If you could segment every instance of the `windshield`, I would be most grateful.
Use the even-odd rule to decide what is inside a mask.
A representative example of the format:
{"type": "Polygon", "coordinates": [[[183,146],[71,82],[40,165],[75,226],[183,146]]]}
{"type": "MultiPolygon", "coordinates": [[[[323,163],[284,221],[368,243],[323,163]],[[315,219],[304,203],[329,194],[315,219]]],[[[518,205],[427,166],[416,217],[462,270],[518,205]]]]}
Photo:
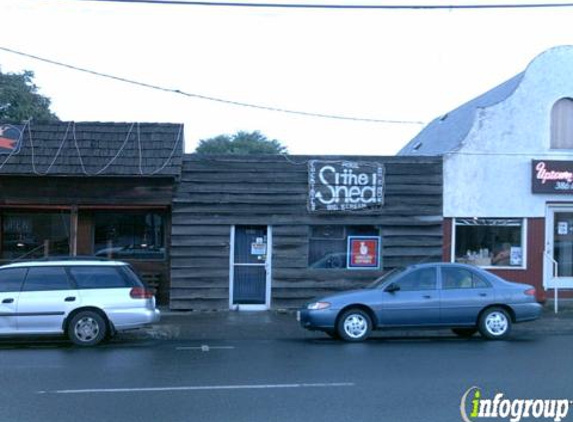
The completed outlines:
{"type": "Polygon", "coordinates": [[[366,287],[366,289],[377,289],[387,282],[393,280],[403,273],[406,269],[405,267],[398,267],[386,273],[366,287]]]}

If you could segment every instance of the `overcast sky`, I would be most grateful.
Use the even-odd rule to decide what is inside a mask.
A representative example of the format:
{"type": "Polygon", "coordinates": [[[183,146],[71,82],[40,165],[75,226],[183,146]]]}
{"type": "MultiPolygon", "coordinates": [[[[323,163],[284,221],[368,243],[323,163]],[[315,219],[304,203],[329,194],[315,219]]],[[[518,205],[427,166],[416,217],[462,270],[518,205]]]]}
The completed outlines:
{"type": "MultiPolygon", "coordinates": [[[[573,7],[549,9],[439,10],[332,10],[237,8],[98,2],[71,0],[0,0],[0,46],[103,73],[191,93],[246,103],[313,113],[385,120],[426,123],[523,71],[533,58],[550,47],[573,43],[573,7]]],[[[208,101],[145,88],[75,71],[0,50],[0,69],[4,72],[33,70],[42,94],[51,98],[53,111],[63,120],[100,121],[184,122],[187,152],[193,151],[200,139],[241,130],[256,130],[285,144],[291,154],[338,154],[393,155],[424,127],[418,123],[374,123],[292,115],[208,101]]],[[[351,4],[465,4],[432,0],[382,2],[354,0],[351,4]]],[[[344,0],[302,0],[297,2],[343,4],[344,0]]]]}

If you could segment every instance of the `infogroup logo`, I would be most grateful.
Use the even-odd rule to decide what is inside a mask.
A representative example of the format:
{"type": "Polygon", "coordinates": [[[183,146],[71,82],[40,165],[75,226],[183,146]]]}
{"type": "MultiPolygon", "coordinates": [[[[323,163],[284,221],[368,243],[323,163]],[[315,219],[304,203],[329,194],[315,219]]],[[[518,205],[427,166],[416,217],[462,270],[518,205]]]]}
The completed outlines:
{"type": "Polygon", "coordinates": [[[474,386],[466,391],[461,398],[460,407],[461,416],[464,422],[473,422],[487,418],[507,419],[511,422],[519,422],[524,419],[544,419],[559,422],[566,418],[568,414],[570,406],[573,406],[573,401],[566,399],[510,399],[504,398],[504,394],[499,392],[494,395],[493,398],[484,398],[480,387],[474,386]]]}

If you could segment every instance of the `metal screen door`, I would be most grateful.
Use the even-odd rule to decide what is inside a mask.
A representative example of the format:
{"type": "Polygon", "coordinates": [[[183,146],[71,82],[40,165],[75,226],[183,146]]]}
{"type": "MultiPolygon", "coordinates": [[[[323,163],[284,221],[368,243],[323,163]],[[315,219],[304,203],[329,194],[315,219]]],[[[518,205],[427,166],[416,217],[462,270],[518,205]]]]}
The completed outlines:
{"type": "Polygon", "coordinates": [[[246,309],[267,309],[269,304],[269,291],[268,287],[270,271],[270,236],[267,226],[235,226],[232,234],[233,248],[232,252],[231,299],[231,307],[238,307],[246,309]]]}

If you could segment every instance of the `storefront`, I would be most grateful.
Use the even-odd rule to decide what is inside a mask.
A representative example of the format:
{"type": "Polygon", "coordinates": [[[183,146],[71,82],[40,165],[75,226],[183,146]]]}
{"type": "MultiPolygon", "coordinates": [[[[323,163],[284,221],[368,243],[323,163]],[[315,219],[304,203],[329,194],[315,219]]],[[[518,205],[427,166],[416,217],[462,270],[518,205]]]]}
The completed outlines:
{"type": "Polygon", "coordinates": [[[169,244],[171,204],[175,179],[179,176],[183,146],[182,125],[169,124],[86,123],[60,122],[49,124],[0,125],[0,259],[2,263],[57,256],[93,255],[108,258],[115,258],[131,262],[158,291],[159,301],[167,302],[169,275],[169,244]]]}
{"type": "Polygon", "coordinates": [[[453,262],[463,262],[481,266],[508,279],[535,285],[538,290],[538,299],[543,300],[553,294],[552,288],[573,289],[573,81],[570,76],[573,69],[573,47],[565,46],[548,50],[533,60],[525,71],[477,98],[434,120],[399,153],[403,156],[444,156],[444,259],[453,262]]]}
{"type": "Polygon", "coordinates": [[[364,286],[392,268],[404,265],[442,260],[442,158],[354,156],[345,157],[273,156],[211,156],[185,155],[181,179],[176,188],[172,214],[170,308],[175,309],[275,309],[296,307],[318,295],[364,286]]]}

